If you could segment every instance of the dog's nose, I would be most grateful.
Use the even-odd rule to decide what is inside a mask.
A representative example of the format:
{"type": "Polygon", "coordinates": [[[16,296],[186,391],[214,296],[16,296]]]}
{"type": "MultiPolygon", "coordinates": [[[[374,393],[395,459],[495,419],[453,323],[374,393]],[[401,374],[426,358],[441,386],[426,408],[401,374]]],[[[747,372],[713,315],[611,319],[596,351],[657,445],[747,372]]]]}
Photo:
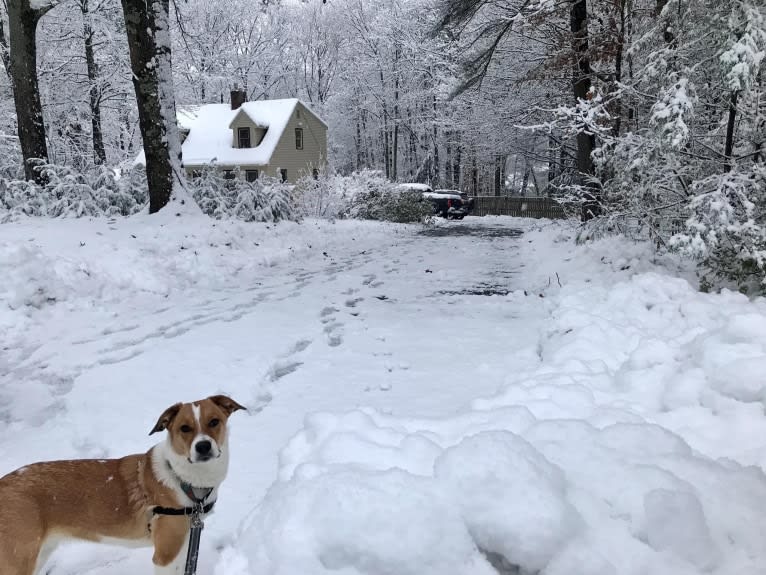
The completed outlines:
{"type": "Polygon", "coordinates": [[[212,446],[210,441],[205,440],[197,442],[195,446],[195,450],[201,455],[207,455],[210,453],[212,446]]]}

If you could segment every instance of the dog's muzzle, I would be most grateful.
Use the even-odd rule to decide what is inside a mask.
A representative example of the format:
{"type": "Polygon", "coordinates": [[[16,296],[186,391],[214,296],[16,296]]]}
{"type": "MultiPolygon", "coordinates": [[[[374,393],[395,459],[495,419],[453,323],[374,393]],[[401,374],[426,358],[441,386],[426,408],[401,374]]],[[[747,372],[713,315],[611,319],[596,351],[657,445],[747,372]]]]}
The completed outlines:
{"type": "Polygon", "coordinates": [[[192,458],[189,459],[193,462],[204,462],[219,457],[220,454],[218,449],[213,444],[210,440],[199,440],[194,444],[192,458]]]}

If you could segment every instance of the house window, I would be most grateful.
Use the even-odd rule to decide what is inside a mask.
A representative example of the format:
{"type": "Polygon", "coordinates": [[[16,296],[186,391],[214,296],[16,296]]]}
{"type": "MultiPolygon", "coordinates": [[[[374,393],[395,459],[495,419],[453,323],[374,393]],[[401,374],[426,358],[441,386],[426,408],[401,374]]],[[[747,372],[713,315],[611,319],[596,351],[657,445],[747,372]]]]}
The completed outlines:
{"type": "Polygon", "coordinates": [[[247,126],[243,128],[238,128],[238,148],[250,148],[251,146],[250,130],[247,126]]]}
{"type": "Polygon", "coordinates": [[[295,130],[296,148],[298,150],[302,150],[303,148],[303,129],[301,128],[296,128],[295,130]]]}
{"type": "Polygon", "coordinates": [[[286,182],[287,180],[287,169],[281,169],[279,170],[280,174],[280,177],[282,182],[286,182]]]}
{"type": "Polygon", "coordinates": [[[257,170],[246,170],[245,174],[246,176],[246,181],[249,182],[256,182],[258,179],[259,175],[259,171],[257,170]]]}
{"type": "Polygon", "coordinates": [[[236,176],[235,177],[235,172],[232,170],[225,170],[223,175],[225,180],[234,180],[236,176]]]}

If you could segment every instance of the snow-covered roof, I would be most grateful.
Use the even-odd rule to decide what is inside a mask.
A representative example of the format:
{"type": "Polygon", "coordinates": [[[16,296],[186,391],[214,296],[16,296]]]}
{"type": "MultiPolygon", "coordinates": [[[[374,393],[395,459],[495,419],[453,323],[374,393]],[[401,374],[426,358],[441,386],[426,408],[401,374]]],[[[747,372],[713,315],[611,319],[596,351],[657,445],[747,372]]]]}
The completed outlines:
{"type": "Polygon", "coordinates": [[[178,106],[176,113],[177,123],[180,130],[188,131],[199,114],[199,111],[202,107],[202,105],[193,105],[178,106]]]}
{"type": "MultiPolygon", "coordinates": [[[[182,145],[182,160],[184,165],[191,166],[205,165],[213,163],[220,166],[269,165],[275,149],[299,101],[297,98],[290,99],[266,100],[246,102],[238,109],[232,110],[230,104],[211,104],[179,106],[176,113],[179,129],[190,132],[182,145]],[[232,143],[233,139],[231,124],[239,114],[245,114],[255,125],[267,129],[263,139],[257,146],[250,148],[233,148],[232,143]]],[[[143,149],[134,163],[145,163],[143,149]]]]}
{"type": "Polygon", "coordinates": [[[264,165],[268,164],[298,102],[297,98],[248,102],[244,103],[240,109],[232,110],[229,104],[211,104],[200,106],[196,112],[196,116],[189,124],[189,134],[182,146],[182,157],[184,165],[204,165],[214,162],[218,165],[227,166],[250,165],[264,165]],[[235,117],[244,112],[256,125],[267,128],[264,138],[257,146],[250,148],[233,148],[232,143],[232,132],[230,126],[235,117]]]}

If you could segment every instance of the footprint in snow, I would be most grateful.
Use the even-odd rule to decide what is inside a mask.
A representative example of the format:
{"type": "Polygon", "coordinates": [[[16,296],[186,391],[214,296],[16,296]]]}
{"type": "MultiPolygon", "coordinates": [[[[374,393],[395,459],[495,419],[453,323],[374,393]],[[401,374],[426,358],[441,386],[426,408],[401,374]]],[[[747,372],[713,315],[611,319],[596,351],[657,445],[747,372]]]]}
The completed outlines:
{"type": "Polygon", "coordinates": [[[268,377],[271,382],[275,382],[284,377],[296,371],[304,363],[297,361],[283,361],[281,362],[277,362],[271,366],[268,373],[268,377]]]}
{"type": "Polygon", "coordinates": [[[312,341],[308,339],[303,339],[298,341],[294,344],[290,353],[292,354],[301,352],[308,348],[312,341]]]}

